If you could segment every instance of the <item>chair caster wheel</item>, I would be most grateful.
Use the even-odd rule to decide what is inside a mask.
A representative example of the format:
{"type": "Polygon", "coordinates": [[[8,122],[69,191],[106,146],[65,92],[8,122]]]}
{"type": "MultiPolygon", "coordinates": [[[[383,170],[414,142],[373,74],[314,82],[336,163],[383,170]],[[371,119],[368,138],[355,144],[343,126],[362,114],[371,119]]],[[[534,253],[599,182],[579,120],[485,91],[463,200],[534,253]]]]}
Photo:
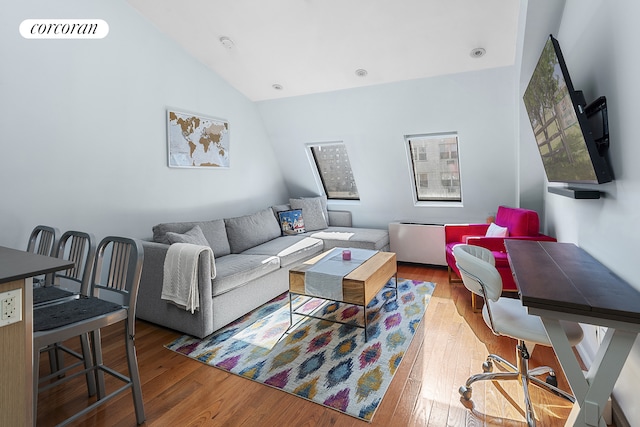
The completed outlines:
{"type": "Polygon", "coordinates": [[[482,364],[482,368],[484,373],[488,373],[493,371],[493,364],[489,359],[482,364]]]}
{"type": "Polygon", "coordinates": [[[472,395],[472,389],[471,387],[461,386],[458,391],[464,400],[470,400],[472,395]]]}
{"type": "Polygon", "coordinates": [[[558,385],[557,379],[555,375],[553,374],[551,374],[547,376],[545,380],[546,383],[555,387],[559,386],[558,385]]]}

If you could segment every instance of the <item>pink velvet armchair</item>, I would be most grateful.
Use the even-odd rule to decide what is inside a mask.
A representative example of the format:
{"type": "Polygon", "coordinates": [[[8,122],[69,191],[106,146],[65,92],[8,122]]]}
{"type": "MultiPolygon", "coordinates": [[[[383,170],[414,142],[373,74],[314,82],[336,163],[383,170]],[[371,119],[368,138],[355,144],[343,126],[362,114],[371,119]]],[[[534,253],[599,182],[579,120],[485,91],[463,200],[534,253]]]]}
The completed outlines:
{"type": "MultiPolygon", "coordinates": [[[[506,237],[487,236],[487,232],[491,224],[487,223],[479,224],[445,224],[445,244],[446,260],[449,271],[449,281],[452,281],[452,272],[460,279],[460,275],[453,253],[453,246],[462,243],[488,248],[494,256],[496,268],[500,274],[503,284],[503,290],[507,292],[518,292],[514,281],[507,257],[504,240],[509,239],[556,241],[556,238],[539,233],[539,218],[536,211],[525,209],[500,206],[495,216],[495,225],[506,228],[506,237]]],[[[475,294],[471,296],[473,308],[477,309],[475,294]]],[[[504,231],[503,229],[493,226],[499,230],[504,231]]]]}

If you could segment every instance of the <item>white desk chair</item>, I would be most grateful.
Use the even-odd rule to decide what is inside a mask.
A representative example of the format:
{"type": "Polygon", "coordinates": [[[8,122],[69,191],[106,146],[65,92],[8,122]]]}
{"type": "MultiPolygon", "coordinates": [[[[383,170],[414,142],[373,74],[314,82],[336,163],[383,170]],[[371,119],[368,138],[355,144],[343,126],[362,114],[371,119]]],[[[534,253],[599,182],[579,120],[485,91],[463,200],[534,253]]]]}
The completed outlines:
{"type": "MultiPolygon", "coordinates": [[[[516,353],[516,366],[496,354],[489,354],[483,365],[484,373],[471,376],[459,390],[463,399],[470,400],[472,393],[472,384],[478,381],[489,380],[518,380],[523,386],[527,422],[529,426],[535,426],[535,417],[528,390],[530,383],[574,402],[574,396],[558,388],[554,372],[548,367],[544,366],[529,370],[528,366],[529,352],[525,343],[552,346],[542,322],[538,316],[529,315],[519,299],[501,298],[502,290],[502,283],[500,275],[494,265],[494,258],[490,251],[481,247],[462,244],[454,247],[453,252],[465,287],[475,294],[483,297],[485,302],[482,312],[484,321],[495,335],[508,336],[517,340],[516,353]],[[494,362],[507,370],[503,372],[492,372],[494,362]],[[535,377],[549,373],[545,381],[535,377]]],[[[583,338],[583,331],[578,323],[560,321],[571,345],[576,346],[583,338]]]]}

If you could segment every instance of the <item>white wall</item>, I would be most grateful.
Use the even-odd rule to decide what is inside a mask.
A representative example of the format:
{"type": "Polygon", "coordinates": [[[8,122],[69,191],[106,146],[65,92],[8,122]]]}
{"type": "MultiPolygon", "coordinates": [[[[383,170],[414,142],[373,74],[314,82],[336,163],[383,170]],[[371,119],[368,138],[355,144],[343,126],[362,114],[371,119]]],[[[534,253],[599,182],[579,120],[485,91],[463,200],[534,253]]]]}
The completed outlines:
{"type": "Polygon", "coordinates": [[[550,33],[556,34],[560,23],[564,6],[564,0],[521,0],[521,10],[526,16],[521,23],[520,28],[522,43],[518,45],[521,54],[519,90],[517,94],[519,138],[518,151],[518,171],[520,206],[524,208],[533,209],[539,213],[543,231],[548,232],[545,221],[544,198],[546,191],[546,181],[544,173],[540,173],[543,167],[539,152],[535,142],[522,96],[527,86],[545,42],[550,33]]]}
{"type": "Polygon", "coordinates": [[[259,102],[258,106],[270,139],[278,156],[284,176],[292,196],[319,194],[320,190],[310,168],[305,144],[332,141],[345,141],[360,195],[361,201],[332,205],[335,210],[346,204],[353,213],[354,225],[386,228],[390,221],[443,222],[481,222],[501,204],[516,206],[516,130],[514,118],[517,110],[515,102],[517,89],[514,66],[496,69],[305,96],[259,102]],[[443,207],[442,203],[425,207],[415,207],[412,195],[404,135],[458,131],[464,207],[443,207]]]}
{"type": "MultiPolygon", "coordinates": [[[[640,32],[637,19],[640,14],[640,3],[632,0],[607,1],[603,0],[567,0],[557,35],[575,88],[584,91],[587,103],[602,95],[607,97],[611,141],[610,156],[616,181],[596,187],[605,194],[598,200],[575,200],[552,194],[544,193],[546,217],[549,231],[561,241],[577,244],[633,286],[640,289],[637,272],[640,210],[640,146],[638,142],[638,106],[640,63],[636,53],[640,32]]],[[[640,379],[640,343],[636,340],[636,344],[614,389],[614,395],[631,425],[640,425],[640,407],[637,403],[637,384],[640,379]]],[[[595,340],[595,332],[590,328],[586,341],[591,346],[595,340]]],[[[542,6],[535,1],[529,1],[529,8],[542,6]]],[[[523,121],[520,125],[523,136],[528,123],[523,121]]],[[[530,132],[530,144],[536,144],[530,132]]],[[[545,38],[538,40],[541,48],[545,38]]],[[[538,173],[544,174],[541,164],[538,173]]],[[[523,78],[526,73],[523,66],[523,78]]]]}
{"type": "Polygon", "coordinates": [[[91,2],[79,0],[28,0],[8,3],[1,9],[0,24],[0,245],[24,249],[30,229],[41,223],[56,226],[62,230],[77,229],[93,232],[100,238],[108,234],[149,238],[153,224],[166,221],[210,219],[247,213],[286,200],[288,196],[277,161],[267,138],[255,105],[167,38],[122,0],[91,2]],[[232,168],[225,170],[171,169],[167,167],[166,112],[167,107],[229,119],[231,140],[230,159],[232,168]],[[111,29],[103,40],[28,40],[21,37],[18,30],[20,23],[27,18],[92,18],[105,20],[111,29]]]}

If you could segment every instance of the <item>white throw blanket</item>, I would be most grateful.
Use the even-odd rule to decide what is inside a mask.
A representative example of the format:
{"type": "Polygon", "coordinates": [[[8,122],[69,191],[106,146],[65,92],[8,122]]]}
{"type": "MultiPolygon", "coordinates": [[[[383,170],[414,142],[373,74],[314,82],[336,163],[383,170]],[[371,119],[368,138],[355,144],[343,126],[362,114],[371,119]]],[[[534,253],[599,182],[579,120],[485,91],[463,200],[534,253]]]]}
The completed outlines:
{"type": "Polygon", "coordinates": [[[166,255],[164,264],[163,285],[161,299],[169,301],[186,310],[193,312],[199,308],[198,277],[198,262],[200,254],[204,251],[209,252],[211,259],[211,279],[215,278],[216,274],[214,255],[210,247],[184,243],[173,243],[169,248],[166,255]]]}

